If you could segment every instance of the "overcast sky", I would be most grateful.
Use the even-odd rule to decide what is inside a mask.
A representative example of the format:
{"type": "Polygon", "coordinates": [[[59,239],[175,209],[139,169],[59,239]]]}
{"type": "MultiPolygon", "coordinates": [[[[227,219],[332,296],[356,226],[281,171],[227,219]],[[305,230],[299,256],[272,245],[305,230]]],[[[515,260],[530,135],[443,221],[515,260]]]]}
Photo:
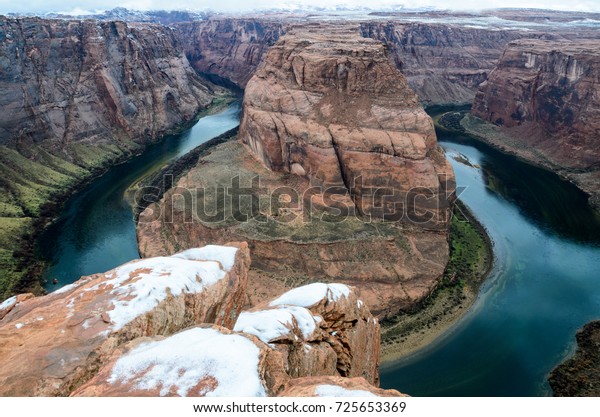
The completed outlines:
{"type": "Polygon", "coordinates": [[[322,6],[331,6],[339,4],[354,5],[368,5],[372,8],[403,4],[408,7],[434,6],[439,8],[472,9],[507,7],[549,8],[563,10],[592,11],[600,11],[600,0],[455,0],[303,0],[256,0],[252,1],[234,0],[84,0],[80,1],[58,0],[0,0],[0,13],[17,12],[80,11],[94,11],[111,9],[115,7],[124,7],[141,10],[164,9],[168,10],[179,9],[185,9],[200,10],[209,8],[214,10],[231,11],[240,11],[278,7],[290,4],[308,4],[322,6]]]}

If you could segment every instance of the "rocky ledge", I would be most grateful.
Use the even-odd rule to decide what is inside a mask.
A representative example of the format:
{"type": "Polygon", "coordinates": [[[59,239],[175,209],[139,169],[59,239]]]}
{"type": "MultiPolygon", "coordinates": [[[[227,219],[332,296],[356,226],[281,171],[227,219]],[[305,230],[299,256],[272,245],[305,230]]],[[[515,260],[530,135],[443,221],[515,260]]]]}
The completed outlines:
{"type": "Polygon", "coordinates": [[[257,306],[293,287],[317,281],[338,282],[354,286],[371,311],[380,318],[413,308],[437,286],[448,260],[448,224],[454,200],[455,181],[452,169],[437,144],[432,121],[423,110],[402,75],[389,61],[382,43],[361,37],[356,28],[309,26],[287,34],[267,52],[265,60],[246,88],[239,139],[215,147],[197,163],[159,203],[150,205],[140,216],[137,230],[140,250],[143,256],[157,256],[212,242],[221,243],[242,238],[249,242],[252,258],[250,305],[257,306]]]}
{"type": "Polygon", "coordinates": [[[600,85],[597,80],[600,69],[600,41],[593,39],[580,39],[575,41],[520,40],[510,43],[487,81],[480,86],[472,110],[473,115],[498,126],[499,132],[486,134],[476,122],[467,120],[467,129],[488,137],[495,144],[526,159],[547,167],[572,180],[592,196],[592,202],[600,208],[600,124],[600,85]]]}
{"type": "Polygon", "coordinates": [[[233,243],[226,246],[209,246],[188,250],[169,257],[151,258],[131,262],[106,273],[86,277],[50,295],[41,297],[24,296],[14,297],[0,304],[0,396],[197,396],[354,395],[399,396],[398,391],[378,389],[379,345],[379,324],[351,288],[341,284],[315,284],[284,294],[263,307],[241,313],[247,287],[247,275],[250,263],[248,247],[245,243],[233,243]]]}
{"type": "Polygon", "coordinates": [[[600,396],[600,321],[595,321],[587,324],[576,334],[577,350],[573,357],[568,359],[551,372],[549,378],[549,382],[555,396],[587,396],[596,397],[600,396]]]}

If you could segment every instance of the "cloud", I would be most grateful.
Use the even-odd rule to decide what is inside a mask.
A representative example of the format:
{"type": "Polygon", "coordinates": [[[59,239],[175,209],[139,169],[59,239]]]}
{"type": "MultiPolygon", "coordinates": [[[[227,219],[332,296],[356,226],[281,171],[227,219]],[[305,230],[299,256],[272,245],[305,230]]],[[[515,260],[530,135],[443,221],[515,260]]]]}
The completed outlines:
{"type": "Polygon", "coordinates": [[[68,11],[75,9],[88,10],[104,10],[116,7],[124,7],[140,10],[165,9],[187,9],[196,10],[209,9],[227,11],[243,11],[275,7],[287,4],[305,4],[315,6],[333,6],[341,4],[352,6],[361,6],[367,4],[372,8],[385,7],[402,4],[408,7],[430,7],[460,9],[478,9],[508,7],[519,7],[582,11],[600,11],[600,2],[596,0],[583,0],[568,2],[561,0],[462,0],[458,2],[454,0],[373,0],[369,2],[362,0],[309,0],[305,1],[293,0],[256,0],[252,1],[236,0],[85,0],[76,1],[68,0],[30,0],[22,2],[16,2],[12,0],[0,0],[0,13],[17,12],[33,12],[68,11]]]}

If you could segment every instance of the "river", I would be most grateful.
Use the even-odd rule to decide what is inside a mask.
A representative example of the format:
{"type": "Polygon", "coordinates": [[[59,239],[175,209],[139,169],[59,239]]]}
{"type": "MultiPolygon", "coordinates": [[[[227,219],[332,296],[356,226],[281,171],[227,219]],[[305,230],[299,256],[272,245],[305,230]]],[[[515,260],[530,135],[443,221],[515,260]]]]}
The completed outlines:
{"type": "MultiPolygon", "coordinates": [[[[424,350],[391,366],[382,369],[381,379],[383,388],[394,388],[416,396],[546,395],[550,393],[546,380],[546,374],[573,349],[575,331],[590,320],[600,318],[600,219],[586,204],[585,196],[570,184],[547,172],[520,162],[468,137],[438,132],[440,142],[451,158],[459,186],[467,187],[460,197],[487,229],[493,241],[496,260],[493,270],[476,303],[453,330],[424,350]]],[[[67,202],[62,216],[45,232],[40,241],[40,252],[51,264],[45,277],[59,279],[59,285],[48,284],[49,292],[72,282],[81,276],[105,271],[139,257],[132,211],[124,196],[126,189],[140,178],[208,140],[239,124],[239,105],[234,105],[223,112],[202,118],[192,129],[148,148],[142,155],[113,168],[67,202]]]]}
{"type": "Polygon", "coordinates": [[[529,396],[552,395],[546,380],[548,373],[575,348],[575,332],[590,320],[600,318],[600,218],[588,207],[584,194],[569,183],[548,172],[518,161],[464,135],[451,134],[438,131],[438,139],[452,162],[459,187],[466,187],[460,197],[486,228],[494,244],[495,265],[475,304],[453,329],[432,345],[412,356],[381,370],[381,385],[386,388],[395,388],[415,396],[529,396]],[[457,162],[461,160],[468,159],[469,163],[457,162]]]}
{"type": "Polygon", "coordinates": [[[240,103],[234,103],[225,110],[213,115],[204,116],[190,129],[181,134],[168,137],[156,144],[148,147],[144,152],[125,163],[113,167],[104,175],[93,181],[81,191],[74,195],[66,204],[62,214],[57,221],[47,228],[39,239],[38,250],[42,258],[48,261],[50,265],[45,274],[47,291],[52,291],[77,280],[81,276],[107,271],[128,261],[139,258],[136,235],[136,229],[131,207],[124,197],[127,189],[141,178],[158,169],[203,143],[239,125],[240,103]],[[57,285],[52,284],[53,279],[59,280],[57,285]]]}

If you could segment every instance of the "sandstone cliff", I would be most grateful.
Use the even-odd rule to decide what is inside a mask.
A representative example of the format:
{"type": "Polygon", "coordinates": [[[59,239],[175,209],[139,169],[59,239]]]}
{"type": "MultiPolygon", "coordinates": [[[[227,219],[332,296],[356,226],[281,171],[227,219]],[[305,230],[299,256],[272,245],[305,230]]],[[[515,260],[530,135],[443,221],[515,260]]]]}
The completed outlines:
{"type": "Polygon", "coordinates": [[[600,201],[600,99],[600,40],[562,41],[520,40],[510,44],[487,81],[479,89],[472,111],[473,115],[500,126],[503,133],[511,138],[507,141],[491,138],[493,142],[532,161],[548,167],[573,180],[585,190],[592,194],[597,205],[600,201]]]}
{"type": "Polygon", "coordinates": [[[258,66],[269,47],[273,45],[284,32],[284,24],[277,20],[263,19],[256,19],[212,18],[208,20],[176,24],[176,30],[184,46],[185,52],[192,66],[200,73],[221,78],[233,83],[239,87],[244,88],[258,66]]]}
{"type": "Polygon", "coordinates": [[[160,25],[111,22],[48,20],[35,18],[11,19],[0,17],[0,105],[3,110],[0,114],[0,174],[2,178],[0,202],[0,261],[7,280],[0,279],[0,295],[8,294],[27,265],[15,266],[12,251],[17,247],[20,235],[31,231],[31,219],[52,212],[44,206],[102,168],[141,150],[144,146],[185,123],[192,121],[199,111],[209,105],[214,94],[210,83],[200,78],[191,67],[173,30],[160,25]],[[12,279],[13,269],[21,270],[12,279]]]}
{"type": "Polygon", "coordinates": [[[359,37],[354,28],[322,27],[300,29],[283,38],[269,50],[262,65],[248,84],[245,92],[239,137],[268,169],[306,177],[316,187],[346,189],[358,213],[379,219],[392,219],[400,207],[404,208],[406,216],[393,218],[431,228],[446,229],[449,219],[450,199],[455,187],[452,169],[438,146],[431,118],[424,112],[402,74],[389,62],[383,45],[379,42],[359,37]],[[425,213],[431,216],[428,220],[416,213],[425,213]]]}
{"type": "Polygon", "coordinates": [[[166,254],[211,242],[221,243],[241,237],[249,242],[253,258],[249,304],[256,306],[300,284],[325,281],[352,285],[370,310],[381,318],[415,307],[436,288],[448,260],[447,224],[454,195],[454,174],[437,145],[432,121],[423,111],[402,75],[389,61],[381,43],[360,37],[356,29],[317,26],[313,31],[285,35],[267,54],[265,61],[247,86],[239,141],[225,143],[214,148],[197,163],[159,203],[150,205],[140,216],[137,229],[140,251],[143,256],[166,254]]]}

